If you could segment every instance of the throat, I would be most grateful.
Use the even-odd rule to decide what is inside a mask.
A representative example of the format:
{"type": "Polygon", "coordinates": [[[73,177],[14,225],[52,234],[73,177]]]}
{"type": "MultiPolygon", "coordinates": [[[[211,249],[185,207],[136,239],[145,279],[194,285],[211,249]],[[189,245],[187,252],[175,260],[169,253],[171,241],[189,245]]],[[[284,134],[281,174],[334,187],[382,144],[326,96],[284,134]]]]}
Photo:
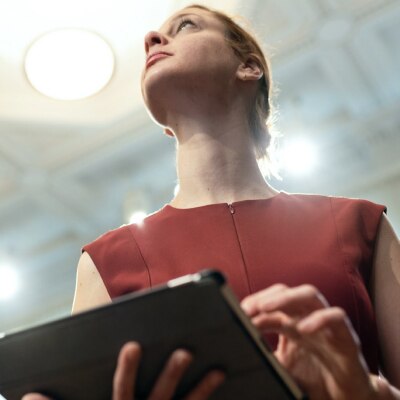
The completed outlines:
{"type": "Polygon", "coordinates": [[[219,131],[209,132],[198,131],[185,141],[178,140],[177,163],[177,171],[179,182],[179,190],[171,205],[184,208],[219,203],[230,203],[245,200],[268,198],[274,196],[277,192],[267,184],[255,157],[253,144],[249,132],[232,128],[219,131]]]}

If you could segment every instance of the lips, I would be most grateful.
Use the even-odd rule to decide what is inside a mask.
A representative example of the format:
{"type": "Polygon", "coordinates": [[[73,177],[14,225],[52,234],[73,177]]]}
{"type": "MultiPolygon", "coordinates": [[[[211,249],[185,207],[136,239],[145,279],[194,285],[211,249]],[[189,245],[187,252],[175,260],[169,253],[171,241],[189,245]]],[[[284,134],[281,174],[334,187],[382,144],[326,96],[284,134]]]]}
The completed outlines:
{"type": "Polygon", "coordinates": [[[146,69],[148,68],[156,62],[161,59],[166,57],[171,56],[171,54],[166,52],[156,52],[152,54],[149,54],[146,61],[146,69]]]}

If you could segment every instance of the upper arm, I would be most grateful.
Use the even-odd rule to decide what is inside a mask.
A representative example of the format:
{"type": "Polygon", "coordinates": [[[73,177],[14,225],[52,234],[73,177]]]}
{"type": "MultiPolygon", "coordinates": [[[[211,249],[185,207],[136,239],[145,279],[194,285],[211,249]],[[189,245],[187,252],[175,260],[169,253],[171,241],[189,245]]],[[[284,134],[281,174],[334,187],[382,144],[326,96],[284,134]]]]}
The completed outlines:
{"type": "Polygon", "coordinates": [[[395,232],[385,214],[383,213],[377,238],[373,268],[371,278],[371,283],[370,292],[373,302],[376,315],[382,367],[382,371],[389,381],[396,386],[400,388],[400,244],[395,232]]]}
{"type": "Polygon", "coordinates": [[[75,293],[72,310],[72,314],[105,304],[110,303],[111,299],[100,275],[94,263],[88,253],[84,252],[81,256],[78,264],[75,293]]]}

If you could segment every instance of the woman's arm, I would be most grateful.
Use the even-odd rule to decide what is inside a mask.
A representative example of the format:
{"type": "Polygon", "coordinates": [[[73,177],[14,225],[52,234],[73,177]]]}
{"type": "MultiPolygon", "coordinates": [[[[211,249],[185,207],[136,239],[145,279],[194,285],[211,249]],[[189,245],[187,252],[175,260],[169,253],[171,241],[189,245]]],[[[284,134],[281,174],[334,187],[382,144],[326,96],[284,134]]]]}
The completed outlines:
{"type": "Polygon", "coordinates": [[[383,213],[378,234],[373,267],[371,278],[370,294],[374,305],[377,323],[381,356],[382,371],[386,377],[391,383],[400,388],[400,244],[395,232],[388,219],[383,213]]]}
{"type": "Polygon", "coordinates": [[[110,303],[111,299],[100,275],[94,263],[88,253],[84,252],[81,256],[78,264],[77,271],[75,294],[72,309],[72,314],[74,314],[91,308],[105,304],[110,303]]]}

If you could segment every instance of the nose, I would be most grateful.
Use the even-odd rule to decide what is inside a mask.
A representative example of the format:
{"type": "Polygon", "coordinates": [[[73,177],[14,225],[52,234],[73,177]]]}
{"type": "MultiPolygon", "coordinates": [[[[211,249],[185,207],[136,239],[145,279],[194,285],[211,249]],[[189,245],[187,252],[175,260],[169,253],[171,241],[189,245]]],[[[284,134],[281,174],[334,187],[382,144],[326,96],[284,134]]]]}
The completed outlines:
{"type": "Polygon", "coordinates": [[[146,54],[148,53],[151,47],[158,44],[161,45],[165,44],[167,41],[165,37],[160,33],[156,31],[151,31],[146,34],[144,41],[145,43],[145,50],[146,54]]]}

